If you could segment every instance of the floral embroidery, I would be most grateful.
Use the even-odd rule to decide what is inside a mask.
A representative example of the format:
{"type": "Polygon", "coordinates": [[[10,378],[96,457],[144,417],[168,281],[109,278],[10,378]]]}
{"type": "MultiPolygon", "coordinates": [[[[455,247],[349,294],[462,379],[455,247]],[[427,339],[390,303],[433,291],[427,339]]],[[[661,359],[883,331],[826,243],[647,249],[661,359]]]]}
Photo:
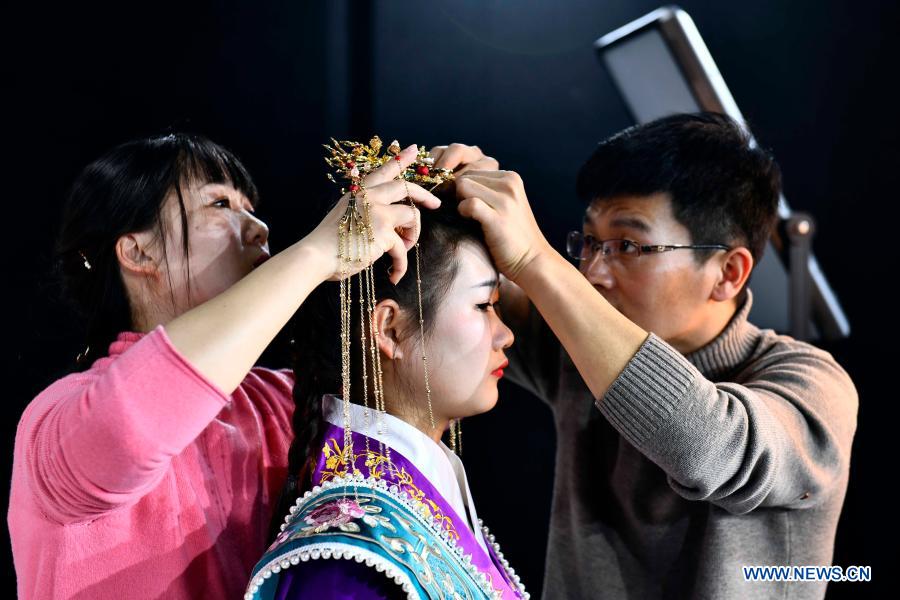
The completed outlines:
{"type": "Polygon", "coordinates": [[[389,519],[378,514],[382,512],[381,507],[368,505],[370,498],[350,498],[344,497],[324,504],[312,510],[303,519],[307,526],[291,534],[289,528],[285,530],[276,542],[280,540],[297,539],[325,532],[334,527],[344,532],[359,533],[362,529],[354,521],[359,519],[372,528],[383,527],[394,533],[396,529],[389,519]]]}
{"type": "Polygon", "coordinates": [[[365,512],[358,502],[349,498],[342,498],[337,500],[323,505],[313,510],[304,519],[307,524],[316,526],[323,525],[334,526],[346,523],[363,516],[365,512]]]}

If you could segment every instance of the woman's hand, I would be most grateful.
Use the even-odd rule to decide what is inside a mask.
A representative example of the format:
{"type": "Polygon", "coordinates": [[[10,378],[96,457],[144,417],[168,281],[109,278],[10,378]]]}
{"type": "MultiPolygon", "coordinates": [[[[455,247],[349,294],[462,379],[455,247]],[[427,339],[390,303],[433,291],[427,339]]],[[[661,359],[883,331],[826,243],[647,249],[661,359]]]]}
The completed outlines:
{"type": "MultiPolygon", "coordinates": [[[[399,160],[391,160],[363,178],[362,189],[356,193],[356,203],[361,214],[365,214],[365,201],[370,202],[369,212],[374,240],[369,256],[361,262],[343,263],[346,270],[343,274],[338,245],[338,226],[346,211],[350,197],[349,193],[344,196],[316,228],[302,241],[316,251],[324,262],[327,280],[339,280],[342,275],[354,275],[386,253],[393,258],[390,280],[396,284],[407,271],[407,251],[416,243],[420,230],[419,212],[405,201],[409,197],[417,204],[430,209],[437,208],[441,200],[420,186],[395,178],[415,160],[417,153],[416,145],[410,145],[399,154],[399,160]]],[[[351,247],[355,247],[355,242],[351,240],[351,247]]]]}

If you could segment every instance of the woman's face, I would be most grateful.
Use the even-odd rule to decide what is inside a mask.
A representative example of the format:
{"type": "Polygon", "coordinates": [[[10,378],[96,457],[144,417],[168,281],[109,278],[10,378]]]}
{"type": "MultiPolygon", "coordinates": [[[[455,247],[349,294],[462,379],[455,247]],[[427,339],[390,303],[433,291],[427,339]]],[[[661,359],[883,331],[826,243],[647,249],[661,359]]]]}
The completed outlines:
{"type": "MultiPolygon", "coordinates": [[[[435,423],[480,414],[493,408],[498,398],[497,384],[508,363],[503,350],[512,344],[514,337],[510,329],[501,321],[494,306],[499,300],[498,275],[484,248],[471,242],[463,242],[457,249],[458,270],[455,278],[437,310],[431,330],[426,339],[427,365],[435,423]]],[[[410,368],[410,372],[398,373],[407,392],[413,394],[413,401],[421,413],[425,403],[425,392],[420,343],[410,340],[401,365],[397,364],[395,368],[410,368]]]]}
{"type": "Polygon", "coordinates": [[[229,183],[197,183],[182,192],[187,217],[190,265],[190,295],[188,295],[188,276],[183,249],[181,216],[178,200],[174,190],[166,200],[163,210],[167,230],[166,243],[168,266],[163,261],[161,283],[165,288],[163,292],[168,298],[168,282],[174,292],[178,314],[205,302],[221,293],[245,276],[269,254],[267,225],[252,214],[254,210],[248,198],[229,183]]]}

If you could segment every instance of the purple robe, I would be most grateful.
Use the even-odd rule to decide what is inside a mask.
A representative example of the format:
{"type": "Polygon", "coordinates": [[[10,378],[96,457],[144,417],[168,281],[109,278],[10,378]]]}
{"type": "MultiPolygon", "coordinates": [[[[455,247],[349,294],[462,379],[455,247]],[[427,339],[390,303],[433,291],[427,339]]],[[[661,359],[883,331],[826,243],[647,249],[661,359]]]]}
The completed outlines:
{"type": "MultiPolygon", "coordinates": [[[[486,539],[487,554],[467,524],[410,461],[394,449],[390,449],[374,439],[368,438],[370,452],[366,452],[366,436],[353,432],[354,467],[365,476],[372,476],[397,485],[411,496],[421,501],[472,559],[472,564],[488,576],[492,587],[504,599],[513,600],[527,596],[513,571],[507,572],[497,546],[486,539]]],[[[366,600],[407,598],[399,586],[380,572],[363,564],[345,560],[317,560],[299,564],[281,572],[275,600],[334,600],[355,599],[366,600]]],[[[344,430],[332,424],[328,424],[323,438],[324,444],[312,481],[317,485],[339,476],[348,475],[349,467],[343,451],[344,430]]]]}

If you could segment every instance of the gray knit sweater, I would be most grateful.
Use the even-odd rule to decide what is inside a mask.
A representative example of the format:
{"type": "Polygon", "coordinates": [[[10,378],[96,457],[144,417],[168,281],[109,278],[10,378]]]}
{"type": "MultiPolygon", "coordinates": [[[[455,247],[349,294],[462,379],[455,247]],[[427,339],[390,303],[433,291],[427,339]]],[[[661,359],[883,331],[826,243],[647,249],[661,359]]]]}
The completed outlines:
{"type": "Polygon", "coordinates": [[[510,378],[551,404],[557,430],[555,481],[543,597],[547,600],[593,598],[811,599],[824,597],[825,582],[744,582],[742,565],[830,565],[836,528],[847,485],[851,445],[856,426],[858,399],[853,382],[828,352],[748,323],[752,292],[717,338],[686,357],[652,333],[600,401],[596,401],[551,332],[534,309],[510,351],[510,378]]]}

